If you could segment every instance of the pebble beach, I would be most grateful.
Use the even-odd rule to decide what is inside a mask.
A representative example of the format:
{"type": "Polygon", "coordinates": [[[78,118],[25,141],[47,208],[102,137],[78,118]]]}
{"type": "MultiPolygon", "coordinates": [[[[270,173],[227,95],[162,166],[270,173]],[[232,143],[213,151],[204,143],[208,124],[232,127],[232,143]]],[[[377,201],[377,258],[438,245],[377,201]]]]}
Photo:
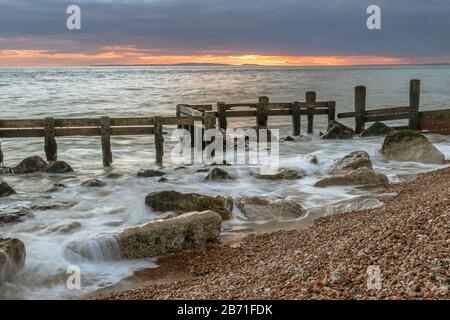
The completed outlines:
{"type": "Polygon", "coordinates": [[[141,285],[131,290],[115,290],[96,295],[95,299],[313,299],[449,299],[450,267],[449,253],[450,249],[450,167],[438,170],[419,174],[414,181],[385,186],[386,191],[398,194],[385,202],[385,206],[375,209],[335,214],[317,219],[311,226],[300,230],[285,230],[247,236],[244,240],[236,244],[185,253],[164,258],[165,264],[182,271],[183,277],[148,285],[141,285]],[[379,270],[378,286],[371,286],[370,271],[379,270]]]}

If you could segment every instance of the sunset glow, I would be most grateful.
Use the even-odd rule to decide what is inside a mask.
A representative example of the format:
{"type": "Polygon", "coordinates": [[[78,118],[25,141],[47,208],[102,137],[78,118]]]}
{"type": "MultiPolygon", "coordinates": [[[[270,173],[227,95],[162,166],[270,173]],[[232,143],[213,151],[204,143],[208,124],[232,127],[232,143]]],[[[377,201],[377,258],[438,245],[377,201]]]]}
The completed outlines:
{"type": "Polygon", "coordinates": [[[142,50],[127,46],[120,47],[103,47],[96,53],[68,53],[54,52],[43,50],[0,50],[0,66],[83,66],[109,64],[121,64],[125,65],[148,64],[169,64],[192,63],[206,63],[239,65],[254,64],[266,66],[335,66],[352,65],[385,64],[419,63],[424,62],[405,58],[379,56],[301,56],[267,55],[255,54],[233,55],[202,54],[198,55],[160,55],[151,53],[151,50],[142,50]]]}

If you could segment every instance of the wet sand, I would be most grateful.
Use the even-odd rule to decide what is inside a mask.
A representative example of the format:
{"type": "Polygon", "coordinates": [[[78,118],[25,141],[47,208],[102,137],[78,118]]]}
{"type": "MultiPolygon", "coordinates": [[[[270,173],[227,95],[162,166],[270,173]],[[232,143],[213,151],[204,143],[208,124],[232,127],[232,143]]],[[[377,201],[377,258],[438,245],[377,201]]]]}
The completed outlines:
{"type": "Polygon", "coordinates": [[[450,267],[449,253],[450,249],[450,168],[417,175],[414,181],[387,186],[385,192],[398,195],[386,201],[386,205],[380,208],[346,213],[341,213],[319,218],[299,229],[295,225],[289,230],[265,232],[232,241],[221,247],[166,257],[158,261],[159,268],[148,270],[127,282],[96,293],[93,297],[99,299],[449,299],[450,267]],[[367,273],[369,268],[381,271],[379,282],[370,281],[374,278],[367,273]]]}

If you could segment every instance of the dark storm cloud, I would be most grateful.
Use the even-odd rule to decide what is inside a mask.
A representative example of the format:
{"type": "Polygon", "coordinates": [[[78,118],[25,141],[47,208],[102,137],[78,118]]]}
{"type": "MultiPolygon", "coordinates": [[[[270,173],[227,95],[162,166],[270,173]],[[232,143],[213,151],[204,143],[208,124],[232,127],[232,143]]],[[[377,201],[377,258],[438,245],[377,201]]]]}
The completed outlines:
{"type": "Polygon", "coordinates": [[[21,49],[26,46],[35,49],[46,49],[70,52],[83,51],[87,52],[100,45],[135,45],[139,48],[158,48],[159,53],[193,54],[213,51],[219,53],[223,50],[229,50],[235,53],[252,53],[302,55],[379,55],[402,56],[448,56],[450,52],[450,0],[430,0],[426,1],[412,0],[274,0],[150,0],[146,1],[118,0],[69,1],[59,0],[0,0],[0,49],[21,49]],[[70,4],[79,4],[82,10],[82,31],[69,31],[65,29],[66,7],[70,4]],[[365,26],[368,4],[378,4],[382,10],[382,30],[370,32],[365,26]]]}

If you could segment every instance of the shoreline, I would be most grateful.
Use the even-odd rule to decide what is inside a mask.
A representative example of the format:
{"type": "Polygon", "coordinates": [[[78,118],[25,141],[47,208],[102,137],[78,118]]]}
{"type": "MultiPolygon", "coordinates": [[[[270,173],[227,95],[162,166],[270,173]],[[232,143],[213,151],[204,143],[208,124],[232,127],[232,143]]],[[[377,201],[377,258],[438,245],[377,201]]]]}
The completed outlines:
{"type": "Polygon", "coordinates": [[[316,299],[450,299],[448,289],[450,278],[448,251],[450,241],[448,237],[450,208],[450,167],[418,174],[415,180],[386,186],[386,191],[398,193],[395,197],[388,199],[383,207],[337,214],[319,218],[308,227],[302,229],[282,230],[247,236],[237,244],[165,257],[157,262],[161,267],[149,272],[151,281],[132,287],[111,286],[108,291],[102,289],[87,297],[95,299],[316,299]],[[381,289],[367,289],[367,271],[369,266],[379,267],[381,272],[381,289]],[[157,279],[156,275],[162,275],[162,279],[157,279]]]}

